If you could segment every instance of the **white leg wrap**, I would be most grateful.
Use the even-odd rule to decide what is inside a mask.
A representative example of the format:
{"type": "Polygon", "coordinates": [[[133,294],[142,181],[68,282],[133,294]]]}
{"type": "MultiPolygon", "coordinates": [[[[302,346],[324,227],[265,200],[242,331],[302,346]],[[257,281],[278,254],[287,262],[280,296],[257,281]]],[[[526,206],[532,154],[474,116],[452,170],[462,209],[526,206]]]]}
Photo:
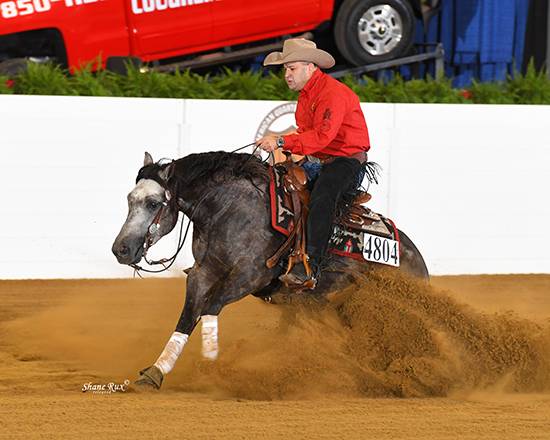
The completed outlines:
{"type": "Polygon", "coordinates": [[[202,325],[202,354],[204,358],[211,360],[216,360],[218,356],[218,317],[214,315],[204,315],[201,317],[202,325]]]}
{"type": "Polygon", "coordinates": [[[173,368],[185,345],[188,339],[188,335],[178,332],[174,332],[170,338],[163,351],[157,360],[154,365],[165,375],[170,372],[173,368]]]}

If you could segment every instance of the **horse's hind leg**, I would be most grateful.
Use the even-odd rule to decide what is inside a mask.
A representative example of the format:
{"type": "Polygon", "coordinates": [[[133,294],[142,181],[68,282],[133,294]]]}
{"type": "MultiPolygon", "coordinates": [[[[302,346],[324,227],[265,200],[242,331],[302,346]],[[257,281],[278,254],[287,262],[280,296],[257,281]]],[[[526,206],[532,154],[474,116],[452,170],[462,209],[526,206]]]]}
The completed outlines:
{"type": "Polygon", "coordinates": [[[428,280],[429,278],[429,273],[422,255],[410,238],[403,232],[399,231],[401,243],[401,268],[410,273],[411,275],[428,280]]]}

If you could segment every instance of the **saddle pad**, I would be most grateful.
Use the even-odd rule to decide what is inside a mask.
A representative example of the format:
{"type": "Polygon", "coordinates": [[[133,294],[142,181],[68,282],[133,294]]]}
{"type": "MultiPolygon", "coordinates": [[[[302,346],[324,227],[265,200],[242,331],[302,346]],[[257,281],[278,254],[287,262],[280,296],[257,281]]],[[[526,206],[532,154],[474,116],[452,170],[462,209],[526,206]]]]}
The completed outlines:
{"type": "Polygon", "coordinates": [[[398,267],[400,262],[400,247],[399,234],[397,229],[392,221],[378,214],[375,214],[381,219],[370,225],[364,225],[359,229],[352,228],[341,224],[335,224],[332,235],[329,242],[328,249],[331,253],[342,256],[351,258],[362,261],[369,261],[398,267]]]}
{"type": "Polygon", "coordinates": [[[376,235],[391,238],[393,235],[392,229],[384,222],[384,217],[381,215],[367,208],[364,208],[365,215],[363,216],[366,221],[362,224],[353,225],[350,221],[347,225],[343,222],[338,223],[344,228],[354,230],[359,230],[370,233],[376,235]]]}
{"type": "Polygon", "coordinates": [[[288,198],[285,197],[285,192],[283,186],[283,173],[275,167],[269,167],[270,179],[269,189],[270,193],[271,221],[273,228],[288,237],[293,226],[294,215],[288,202],[288,198]]]}
{"type": "MultiPolygon", "coordinates": [[[[387,255],[388,261],[376,261],[380,263],[396,266],[399,262],[399,237],[397,229],[391,220],[366,208],[364,217],[367,221],[362,224],[353,225],[348,221],[346,225],[342,222],[335,222],[332,235],[328,247],[329,252],[342,256],[348,257],[363,261],[375,261],[372,258],[366,258],[370,253],[370,246],[376,251],[381,245],[381,249],[387,246],[389,250],[387,255]],[[377,243],[373,244],[372,239],[368,237],[375,237],[377,243]],[[376,237],[380,237],[381,243],[380,246],[376,237]]],[[[269,186],[270,196],[271,220],[272,227],[286,236],[288,236],[293,227],[294,216],[283,188],[283,173],[275,167],[269,167],[271,177],[269,186]]]]}

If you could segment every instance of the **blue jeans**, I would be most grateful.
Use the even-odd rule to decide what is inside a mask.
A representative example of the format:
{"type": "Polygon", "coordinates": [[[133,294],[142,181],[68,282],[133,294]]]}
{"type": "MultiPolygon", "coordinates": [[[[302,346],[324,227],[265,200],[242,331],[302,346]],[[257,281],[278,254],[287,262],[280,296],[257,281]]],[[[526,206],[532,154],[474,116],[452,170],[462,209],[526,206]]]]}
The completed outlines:
{"type": "Polygon", "coordinates": [[[308,184],[312,184],[317,178],[318,177],[322,167],[321,163],[312,162],[310,161],[306,161],[301,165],[302,167],[305,171],[307,176],[308,184]]]}
{"type": "MultiPolygon", "coordinates": [[[[305,171],[307,176],[308,184],[309,189],[312,189],[314,183],[318,177],[322,168],[322,165],[323,164],[309,161],[305,161],[301,166],[305,171]]],[[[365,168],[360,168],[362,169],[358,172],[354,188],[355,189],[360,187],[363,181],[365,174],[365,168]]]]}

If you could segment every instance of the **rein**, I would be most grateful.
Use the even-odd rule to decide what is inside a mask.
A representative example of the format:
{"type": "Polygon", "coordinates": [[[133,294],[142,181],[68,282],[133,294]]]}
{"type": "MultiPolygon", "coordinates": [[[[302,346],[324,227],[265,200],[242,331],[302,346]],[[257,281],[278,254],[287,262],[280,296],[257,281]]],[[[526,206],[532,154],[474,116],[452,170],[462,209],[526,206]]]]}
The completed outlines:
{"type": "MultiPolygon", "coordinates": [[[[193,217],[197,209],[211,192],[218,187],[213,187],[203,195],[197,204],[193,207],[192,211],[188,217],[188,222],[184,235],[183,230],[184,219],[182,217],[178,240],[178,245],[175,252],[170,258],[166,258],[150,261],[147,257],[147,253],[152,244],[154,237],[158,232],[160,228],[160,221],[166,208],[170,209],[168,203],[174,196],[174,203],[177,207],[177,194],[173,196],[165,187],[166,193],[167,201],[163,202],[159,210],[153,219],[147,230],[144,241],[144,245],[143,258],[147,264],[151,266],[162,264],[163,268],[158,270],[145,269],[137,264],[129,264],[134,270],[134,275],[141,277],[140,271],[148,273],[161,273],[169,269],[174,263],[178,255],[185,243],[193,217]]],[[[250,156],[241,166],[241,168],[246,164],[255,153],[260,148],[256,145],[250,156]]],[[[253,142],[230,152],[234,153],[256,144],[253,142]]],[[[269,156],[268,157],[264,162],[268,160],[269,156]]]]}

